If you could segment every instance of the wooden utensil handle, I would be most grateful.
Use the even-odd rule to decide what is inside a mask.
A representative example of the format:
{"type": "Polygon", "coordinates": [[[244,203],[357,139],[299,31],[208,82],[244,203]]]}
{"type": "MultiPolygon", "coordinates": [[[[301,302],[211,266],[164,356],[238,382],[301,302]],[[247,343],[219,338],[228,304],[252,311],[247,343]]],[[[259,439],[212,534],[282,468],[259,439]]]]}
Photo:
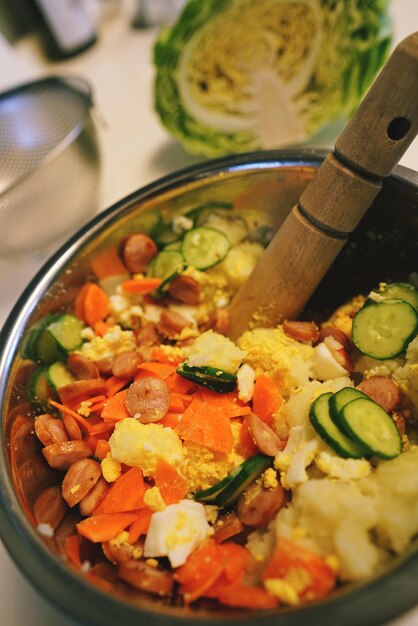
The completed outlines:
{"type": "Polygon", "coordinates": [[[250,326],[273,326],[284,319],[295,317],[302,309],[381,188],[383,178],[389,175],[418,132],[418,31],[399,44],[384,67],[336,143],[334,152],[327,157],[264,253],[253,273],[236,295],[230,306],[230,337],[235,339],[250,326]]]}

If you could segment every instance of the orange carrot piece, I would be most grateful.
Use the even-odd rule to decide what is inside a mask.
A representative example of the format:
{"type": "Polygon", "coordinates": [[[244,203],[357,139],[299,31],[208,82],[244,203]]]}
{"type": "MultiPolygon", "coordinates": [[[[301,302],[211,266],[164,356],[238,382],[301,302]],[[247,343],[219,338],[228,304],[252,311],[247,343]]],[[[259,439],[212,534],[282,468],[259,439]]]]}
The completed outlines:
{"type": "Polygon", "coordinates": [[[251,409],[248,405],[244,405],[238,398],[235,392],[224,394],[207,389],[200,388],[195,397],[197,397],[203,401],[223,408],[224,412],[230,418],[238,417],[246,415],[250,413],[251,409]]]}
{"type": "Polygon", "coordinates": [[[257,378],[254,386],[253,399],[253,411],[259,418],[267,423],[271,423],[272,417],[273,414],[280,409],[284,401],[279,389],[270,377],[265,374],[260,374],[257,378]]]}
{"type": "Polygon", "coordinates": [[[174,372],[165,379],[171,393],[172,392],[186,394],[196,388],[196,384],[186,379],[175,372],[174,372]]]}
{"type": "Polygon", "coordinates": [[[148,294],[152,292],[160,286],[163,280],[159,278],[141,278],[139,279],[128,279],[124,281],[120,284],[121,289],[126,293],[139,294],[148,294]]]}
{"type": "Polygon", "coordinates": [[[242,580],[244,572],[250,557],[249,551],[241,545],[231,542],[227,542],[220,544],[221,553],[224,564],[224,576],[231,582],[242,580]]]}
{"type": "Polygon", "coordinates": [[[139,372],[145,372],[149,375],[153,375],[164,380],[168,378],[171,374],[175,373],[176,369],[174,365],[164,363],[152,362],[145,362],[140,364],[138,368],[139,372]]]}
{"type": "Polygon", "coordinates": [[[108,313],[109,309],[109,299],[107,295],[101,287],[95,283],[89,283],[89,287],[85,294],[83,306],[84,320],[89,326],[94,327],[95,323],[104,320],[108,313]]]}
{"type": "Polygon", "coordinates": [[[170,400],[169,411],[174,412],[182,412],[185,410],[192,400],[191,395],[174,392],[170,393],[170,400]]]}
{"type": "Polygon", "coordinates": [[[222,572],[224,566],[222,560],[219,546],[215,543],[213,539],[209,538],[200,544],[189,556],[185,564],[179,567],[175,572],[175,578],[180,584],[180,592],[184,594],[184,599],[187,604],[192,602],[198,598],[205,595],[205,593],[215,582],[222,572]]]}
{"type": "Polygon", "coordinates": [[[100,460],[103,460],[107,455],[110,451],[110,447],[108,441],[104,439],[98,439],[95,449],[94,456],[100,460]]]}
{"type": "Polygon", "coordinates": [[[84,300],[90,283],[85,283],[81,288],[77,295],[75,299],[75,314],[80,320],[84,321],[84,300]]]}
{"type": "Polygon", "coordinates": [[[140,468],[132,467],[118,478],[113,484],[109,491],[100,503],[96,510],[104,514],[128,512],[138,509],[144,506],[143,498],[145,491],[145,485],[142,472],[140,468]]]}
{"type": "Polygon", "coordinates": [[[259,453],[259,448],[255,443],[253,438],[248,428],[247,421],[243,420],[239,435],[239,453],[246,459],[251,457],[259,453]]]}
{"type": "Polygon", "coordinates": [[[217,596],[221,604],[232,607],[255,609],[272,609],[277,607],[279,603],[278,599],[270,594],[262,587],[254,586],[256,585],[249,586],[239,583],[236,584],[228,585],[222,588],[217,596]]]}
{"type": "Polygon", "coordinates": [[[167,426],[174,429],[178,426],[179,423],[182,418],[183,413],[177,413],[169,411],[166,414],[162,419],[158,421],[158,424],[165,426],[167,426]]]}
{"type": "Polygon", "coordinates": [[[64,548],[67,559],[73,564],[78,567],[82,566],[80,555],[80,539],[79,535],[75,534],[70,536],[65,539],[64,548]]]}
{"type": "Polygon", "coordinates": [[[89,422],[83,417],[76,412],[66,406],[51,399],[47,402],[56,408],[63,413],[67,413],[76,419],[79,424],[84,428],[87,433],[89,432],[91,427],[89,422]]]}
{"type": "Polygon", "coordinates": [[[185,411],[176,431],[184,440],[196,443],[215,451],[229,454],[233,448],[233,436],[230,422],[228,417],[224,415],[222,408],[208,404],[197,399],[193,399],[185,411]]]}
{"type": "Polygon", "coordinates": [[[121,512],[119,513],[101,513],[84,519],[76,525],[79,534],[96,543],[107,541],[113,539],[137,519],[137,512],[121,512]]]}
{"type": "Polygon", "coordinates": [[[114,324],[112,323],[105,322],[101,320],[99,320],[99,321],[95,323],[93,327],[94,333],[98,336],[103,337],[104,335],[114,324]]]}
{"type": "Polygon", "coordinates": [[[98,441],[98,436],[90,434],[85,440],[85,441],[90,448],[92,452],[93,455],[98,441]]]}
{"type": "Polygon", "coordinates": [[[126,389],[118,392],[106,401],[104,408],[100,416],[106,421],[118,421],[130,417],[125,405],[125,398],[127,391],[126,389]]]}
{"type": "Polygon", "coordinates": [[[107,392],[107,397],[111,397],[114,395],[126,386],[130,379],[128,378],[123,378],[115,376],[112,376],[105,381],[105,385],[107,392]]]}
{"type": "Polygon", "coordinates": [[[129,528],[129,532],[128,543],[133,544],[137,542],[141,535],[146,534],[151,520],[152,512],[148,507],[144,507],[138,511],[136,519],[129,528]]]}
{"type": "Polygon", "coordinates": [[[166,505],[177,503],[185,497],[188,491],[188,484],[185,478],[179,474],[176,468],[162,459],[158,459],[154,476],[155,480],[155,484],[159,489],[163,499],[166,505]]]}
{"type": "Polygon", "coordinates": [[[112,276],[128,274],[128,271],[120,258],[116,247],[110,247],[102,250],[93,257],[90,263],[91,268],[93,272],[99,280],[112,276]]]}

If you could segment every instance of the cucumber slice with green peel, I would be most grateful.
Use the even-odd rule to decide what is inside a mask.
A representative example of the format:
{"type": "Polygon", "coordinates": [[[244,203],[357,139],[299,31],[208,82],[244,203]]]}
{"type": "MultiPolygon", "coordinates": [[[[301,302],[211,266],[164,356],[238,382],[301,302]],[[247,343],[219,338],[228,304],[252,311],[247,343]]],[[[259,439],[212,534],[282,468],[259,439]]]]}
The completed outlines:
{"type": "Polygon", "coordinates": [[[345,458],[360,458],[365,456],[366,452],[364,447],[348,438],[334,422],[330,414],[330,402],[334,394],[327,392],[319,396],[312,404],[309,415],[312,425],[321,438],[336,452],[341,456],[345,458]]]}
{"type": "Polygon", "coordinates": [[[161,278],[162,282],[157,290],[156,295],[163,296],[169,285],[185,268],[185,264],[183,256],[180,251],[172,250],[163,250],[154,257],[147,269],[147,276],[155,278],[161,278]]]}
{"type": "Polygon", "coordinates": [[[52,333],[48,329],[44,329],[39,335],[36,340],[36,345],[34,346],[35,356],[35,360],[46,365],[53,363],[55,361],[65,359],[67,352],[57,341],[52,333]]]}
{"type": "Polygon", "coordinates": [[[338,418],[339,414],[344,406],[349,402],[355,399],[359,398],[363,398],[370,399],[367,395],[361,391],[352,387],[345,387],[333,394],[332,393],[329,403],[330,416],[334,423],[338,425],[338,418]]]}
{"type": "Polygon", "coordinates": [[[383,459],[391,459],[402,453],[402,440],[394,421],[388,413],[379,405],[370,399],[362,398],[357,398],[346,404],[342,409],[339,415],[339,421],[346,432],[350,433],[351,438],[367,448],[371,454],[383,459]]]}
{"type": "Polygon", "coordinates": [[[177,373],[183,377],[204,387],[220,393],[227,393],[233,391],[236,385],[236,375],[232,374],[221,369],[205,366],[198,367],[196,366],[190,366],[183,362],[177,367],[177,373]]]}
{"type": "Polygon", "coordinates": [[[22,344],[21,351],[22,358],[33,360],[38,360],[36,349],[39,337],[40,337],[44,329],[51,323],[57,320],[63,314],[57,313],[59,314],[49,314],[43,317],[31,326],[22,344]]]}
{"type": "Polygon", "coordinates": [[[272,466],[273,462],[273,458],[259,454],[247,459],[230,473],[226,478],[219,482],[209,489],[197,492],[195,495],[196,500],[215,504],[222,507],[229,507],[234,505],[246,488],[256,480],[267,468],[272,466]]]}
{"type": "Polygon", "coordinates": [[[50,365],[46,370],[46,374],[48,383],[51,388],[55,391],[60,388],[75,381],[75,377],[71,373],[63,362],[58,361],[50,365]]]}
{"type": "Polygon", "coordinates": [[[166,245],[162,251],[162,252],[171,251],[176,251],[181,253],[182,241],[180,240],[167,245],[166,245]]]}
{"type": "Polygon", "coordinates": [[[386,285],[383,288],[376,291],[377,294],[385,299],[399,299],[407,302],[410,304],[418,311],[418,290],[412,285],[408,283],[402,283],[391,283],[386,285]]]}
{"type": "Polygon", "coordinates": [[[186,264],[201,270],[207,269],[215,265],[224,259],[230,247],[229,239],[225,234],[216,229],[202,226],[188,231],[184,237],[182,247],[182,251],[186,264]]]}
{"type": "Polygon", "coordinates": [[[81,334],[82,331],[85,326],[83,322],[73,315],[69,314],[64,314],[47,326],[47,330],[51,333],[61,348],[68,352],[75,350],[80,347],[83,341],[81,334]]]}
{"type": "Polygon", "coordinates": [[[153,238],[155,242],[160,248],[172,243],[181,240],[183,235],[182,233],[176,233],[173,229],[171,224],[164,224],[156,229],[153,235],[153,238]]]}
{"type": "Polygon", "coordinates": [[[353,342],[361,352],[373,358],[384,360],[397,357],[405,351],[408,345],[418,332],[418,312],[413,306],[404,300],[394,299],[389,299],[379,302],[370,302],[359,310],[353,318],[352,333],[353,342]]]}
{"type": "Polygon", "coordinates": [[[46,407],[50,398],[54,396],[54,392],[48,381],[46,368],[42,367],[37,369],[31,376],[28,382],[28,391],[30,402],[41,407],[46,407]]]}

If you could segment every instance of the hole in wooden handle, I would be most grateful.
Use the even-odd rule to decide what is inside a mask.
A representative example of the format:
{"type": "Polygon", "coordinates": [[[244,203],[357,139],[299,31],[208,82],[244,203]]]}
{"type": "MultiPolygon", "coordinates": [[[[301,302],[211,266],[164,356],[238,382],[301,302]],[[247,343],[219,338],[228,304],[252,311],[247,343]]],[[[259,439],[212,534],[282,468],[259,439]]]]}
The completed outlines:
{"type": "Polygon", "coordinates": [[[387,134],[390,139],[394,141],[398,141],[402,139],[406,136],[410,129],[412,125],[408,119],[404,117],[397,117],[392,120],[389,124],[387,128],[387,134]]]}

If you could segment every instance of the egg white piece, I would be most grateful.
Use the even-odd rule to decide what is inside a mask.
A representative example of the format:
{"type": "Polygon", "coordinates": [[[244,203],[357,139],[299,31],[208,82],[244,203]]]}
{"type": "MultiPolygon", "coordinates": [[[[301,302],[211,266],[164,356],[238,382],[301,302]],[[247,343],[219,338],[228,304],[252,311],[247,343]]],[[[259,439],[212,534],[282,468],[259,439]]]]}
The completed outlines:
{"type": "Polygon", "coordinates": [[[336,378],[347,375],[348,371],[336,361],[331,351],[324,341],[314,347],[313,362],[314,371],[317,379],[323,381],[336,378]]]}
{"type": "Polygon", "coordinates": [[[144,557],[156,557],[167,556],[172,567],[178,567],[184,564],[191,553],[203,540],[213,532],[207,521],[204,505],[190,500],[182,500],[177,504],[168,505],[163,511],[155,512],[152,516],[144,547],[144,557]]]}

